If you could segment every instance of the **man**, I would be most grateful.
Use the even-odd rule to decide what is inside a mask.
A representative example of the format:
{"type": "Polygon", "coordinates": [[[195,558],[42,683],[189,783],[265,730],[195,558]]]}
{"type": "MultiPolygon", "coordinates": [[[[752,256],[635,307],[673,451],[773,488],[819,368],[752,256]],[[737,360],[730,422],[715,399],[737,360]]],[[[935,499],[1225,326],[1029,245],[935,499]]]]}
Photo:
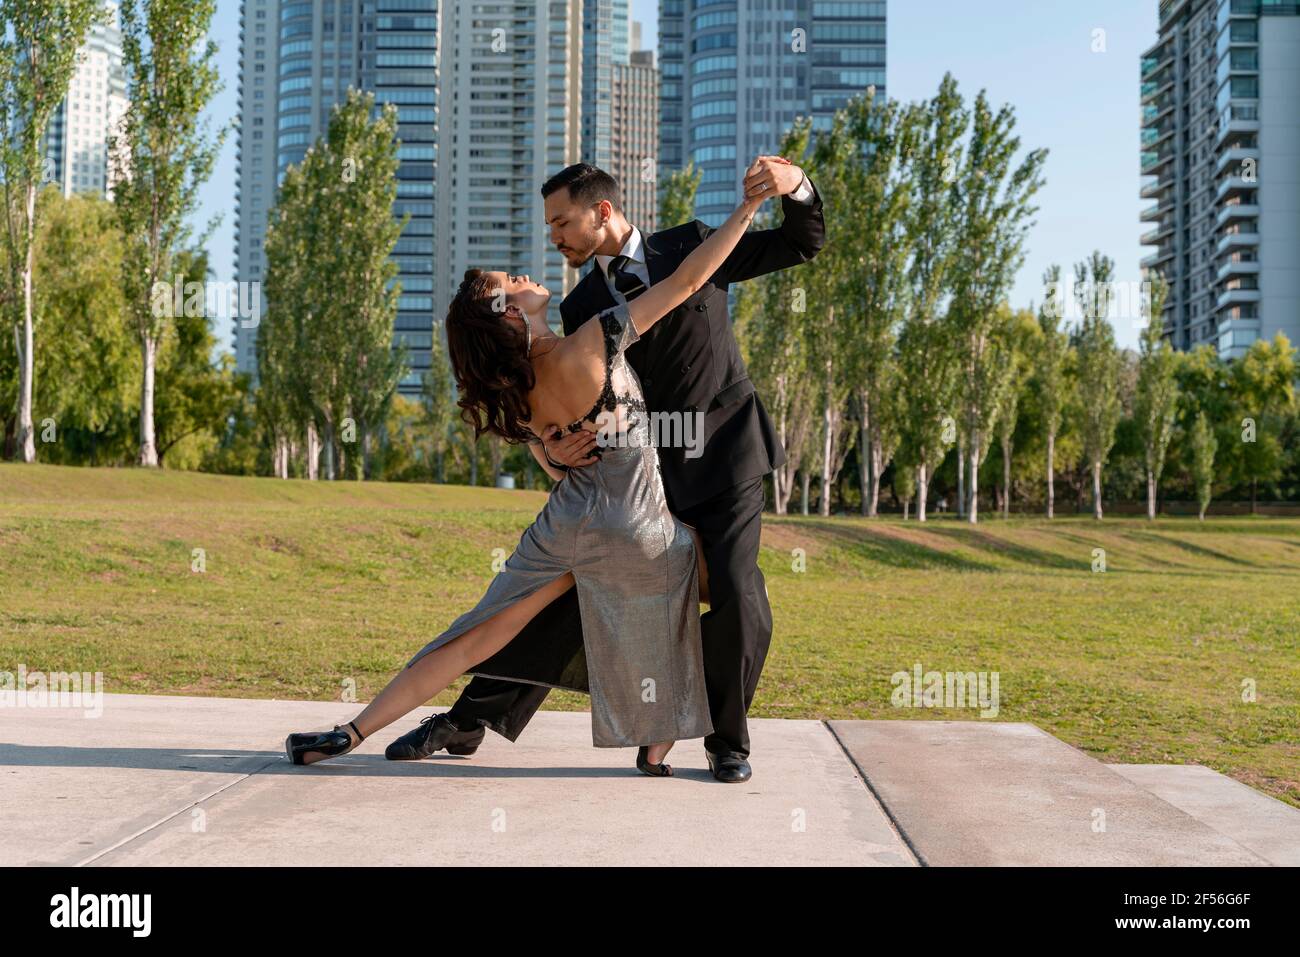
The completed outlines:
{"type": "MultiPolygon", "coordinates": [[[[813,259],[825,241],[821,197],[800,168],[779,157],[762,156],[748,169],[743,189],[762,185],[782,197],[783,223],[777,228],[747,233],[710,283],[661,320],[625,352],[640,379],[648,410],[693,420],[680,434],[693,437],[693,448],[659,446],[659,461],[669,507],[682,521],[698,529],[704,548],[712,607],[701,618],[706,684],[714,732],[703,740],[712,773],[719,782],[742,783],[752,776],[747,717],[770,642],[772,621],[765,583],[757,564],[765,476],[785,462],[785,454],[743,364],[727,311],[727,286],[813,259]],[[689,425],[703,421],[703,450],[689,425]]],[[[697,220],[644,237],[623,215],[619,185],[607,172],[579,163],[553,176],[541,189],[552,243],[575,269],[595,258],[597,264],[560,304],[565,335],[602,310],[631,299],[669,274],[713,230],[697,220]]],[[[553,687],[587,690],[577,589],[570,589],[530,622],[508,646],[470,671],[475,676],[449,711],[428,719],[388,747],[386,755],[394,760],[421,759],[445,747],[451,754],[472,755],[489,727],[513,741],[553,687]]],[[[560,438],[558,431],[543,438],[547,456],[558,469],[580,468],[592,463],[596,433],[584,430],[560,438]]]]}

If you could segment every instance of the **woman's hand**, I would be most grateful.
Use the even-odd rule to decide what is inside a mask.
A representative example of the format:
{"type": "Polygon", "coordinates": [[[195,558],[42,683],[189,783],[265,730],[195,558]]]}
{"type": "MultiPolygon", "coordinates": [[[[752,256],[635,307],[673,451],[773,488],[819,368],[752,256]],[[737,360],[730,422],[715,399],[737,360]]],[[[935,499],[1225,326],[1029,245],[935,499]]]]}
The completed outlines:
{"type": "Polygon", "coordinates": [[[751,205],[755,209],[770,197],[788,193],[797,188],[803,177],[803,172],[784,157],[764,155],[758,157],[747,170],[742,185],[742,205],[751,205]]]}

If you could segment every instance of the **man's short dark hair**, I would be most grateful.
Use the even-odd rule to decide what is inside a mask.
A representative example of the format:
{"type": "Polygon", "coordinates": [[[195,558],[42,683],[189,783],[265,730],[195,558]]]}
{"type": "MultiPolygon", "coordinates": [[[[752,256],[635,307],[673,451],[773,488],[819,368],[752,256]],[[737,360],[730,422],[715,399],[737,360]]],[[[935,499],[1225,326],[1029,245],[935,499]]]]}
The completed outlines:
{"type": "Polygon", "coordinates": [[[545,198],[560,189],[567,187],[571,200],[586,205],[594,205],[603,200],[609,201],[615,210],[622,213],[621,191],[617,180],[610,174],[592,165],[581,163],[567,167],[547,180],[541,188],[541,195],[545,198]]]}

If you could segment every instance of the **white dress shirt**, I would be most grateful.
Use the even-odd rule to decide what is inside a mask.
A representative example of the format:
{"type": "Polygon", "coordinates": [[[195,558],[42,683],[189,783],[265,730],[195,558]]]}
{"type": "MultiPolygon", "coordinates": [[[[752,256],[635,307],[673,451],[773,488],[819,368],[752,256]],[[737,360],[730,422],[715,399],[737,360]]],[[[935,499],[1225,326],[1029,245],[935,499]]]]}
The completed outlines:
{"type": "MultiPolygon", "coordinates": [[[[631,233],[620,253],[631,261],[626,268],[649,288],[651,284],[647,266],[642,235],[637,227],[633,226],[631,233]]],[[[595,258],[608,287],[617,302],[624,303],[624,297],[615,287],[609,275],[609,265],[615,257],[597,254],[595,258]]],[[[805,174],[799,186],[790,195],[791,200],[805,204],[811,204],[814,196],[813,187],[805,174]]]]}

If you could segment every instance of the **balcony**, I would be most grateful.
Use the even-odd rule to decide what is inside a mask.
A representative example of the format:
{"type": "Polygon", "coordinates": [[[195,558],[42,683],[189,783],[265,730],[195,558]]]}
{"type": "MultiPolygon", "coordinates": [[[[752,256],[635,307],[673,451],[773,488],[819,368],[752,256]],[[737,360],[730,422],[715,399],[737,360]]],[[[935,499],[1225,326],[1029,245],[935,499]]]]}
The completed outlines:
{"type": "Polygon", "coordinates": [[[1174,253],[1172,244],[1158,248],[1157,252],[1140,260],[1140,266],[1145,269],[1154,269],[1160,264],[1174,259],[1174,253]]]}
{"type": "Polygon", "coordinates": [[[1158,151],[1143,151],[1141,155],[1141,174],[1146,175],[1153,175],[1164,166],[1172,161],[1174,154],[1172,147],[1167,146],[1158,151]]]}
{"type": "Polygon", "coordinates": [[[1232,276],[1241,275],[1257,275],[1260,271],[1260,263],[1256,260],[1245,260],[1230,256],[1220,267],[1216,276],[1216,281],[1221,282],[1232,276]]]}
{"type": "Polygon", "coordinates": [[[1216,300],[1216,310],[1227,308],[1236,305],[1242,305],[1260,302],[1261,296],[1260,289],[1233,289],[1223,291],[1216,300]]]}
{"type": "Polygon", "coordinates": [[[1175,105],[1172,98],[1160,98],[1150,104],[1143,106],[1141,111],[1142,127],[1152,126],[1165,116],[1171,113],[1175,105]]]}
{"type": "Polygon", "coordinates": [[[1221,207],[1216,220],[1216,228],[1220,228],[1232,221],[1238,219],[1254,219],[1260,215],[1260,207],[1254,203],[1231,203],[1221,207]]]}
{"type": "Polygon", "coordinates": [[[1141,245],[1156,245],[1165,237],[1169,235],[1173,232],[1173,226],[1171,222],[1167,222],[1154,229],[1149,231],[1141,236],[1140,241],[1141,245]]]}
{"type": "MultiPolygon", "coordinates": [[[[1186,5],[1187,0],[1160,0],[1159,9],[1159,21],[1162,25],[1170,19],[1186,5]]],[[[1172,38],[1172,33],[1168,35],[1172,38]]]]}
{"type": "Polygon", "coordinates": [[[1238,136],[1256,134],[1260,131],[1260,123],[1258,119],[1244,119],[1234,118],[1225,122],[1221,120],[1216,137],[1216,147],[1220,146],[1229,140],[1238,136]]]}
{"type": "Polygon", "coordinates": [[[1259,244],[1259,236],[1257,232],[1237,232],[1226,234],[1220,238],[1216,248],[1216,257],[1234,251],[1257,248],[1259,244]]]}
{"type": "Polygon", "coordinates": [[[1252,318],[1233,318],[1222,321],[1218,326],[1220,359],[1238,359],[1245,355],[1250,345],[1259,337],[1260,322],[1256,316],[1252,318]]]}
{"type": "Polygon", "coordinates": [[[1141,136],[1141,145],[1148,150],[1152,149],[1175,133],[1174,123],[1170,123],[1153,126],[1147,126],[1142,129],[1141,136]]]}
{"type": "Polygon", "coordinates": [[[1142,83],[1140,89],[1141,103],[1145,105],[1152,102],[1161,94],[1173,88],[1172,73],[1157,80],[1150,80],[1142,83]]]}
{"type": "Polygon", "coordinates": [[[1143,185],[1139,196],[1144,199],[1161,199],[1166,190],[1174,184],[1174,178],[1172,174],[1166,174],[1143,185]]]}
{"type": "Polygon", "coordinates": [[[1144,56],[1141,61],[1141,79],[1149,80],[1164,66],[1173,62],[1173,44],[1162,43],[1152,52],[1144,56]]]}
{"type": "Polygon", "coordinates": [[[1173,208],[1174,205],[1172,201],[1162,201],[1144,209],[1140,216],[1140,221],[1145,222],[1155,222],[1159,220],[1165,212],[1173,208]]]}
{"type": "Polygon", "coordinates": [[[1254,147],[1233,147],[1223,151],[1217,158],[1216,167],[1216,175],[1220,175],[1230,166],[1237,166],[1238,170],[1243,171],[1248,161],[1252,161],[1252,165],[1257,169],[1260,156],[1260,149],[1255,145],[1254,147]]]}
{"type": "Polygon", "coordinates": [[[1253,180],[1249,181],[1240,176],[1230,176],[1220,181],[1216,193],[1215,202],[1220,203],[1230,196],[1246,191],[1252,191],[1258,188],[1258,182],[1253,180]]]}

